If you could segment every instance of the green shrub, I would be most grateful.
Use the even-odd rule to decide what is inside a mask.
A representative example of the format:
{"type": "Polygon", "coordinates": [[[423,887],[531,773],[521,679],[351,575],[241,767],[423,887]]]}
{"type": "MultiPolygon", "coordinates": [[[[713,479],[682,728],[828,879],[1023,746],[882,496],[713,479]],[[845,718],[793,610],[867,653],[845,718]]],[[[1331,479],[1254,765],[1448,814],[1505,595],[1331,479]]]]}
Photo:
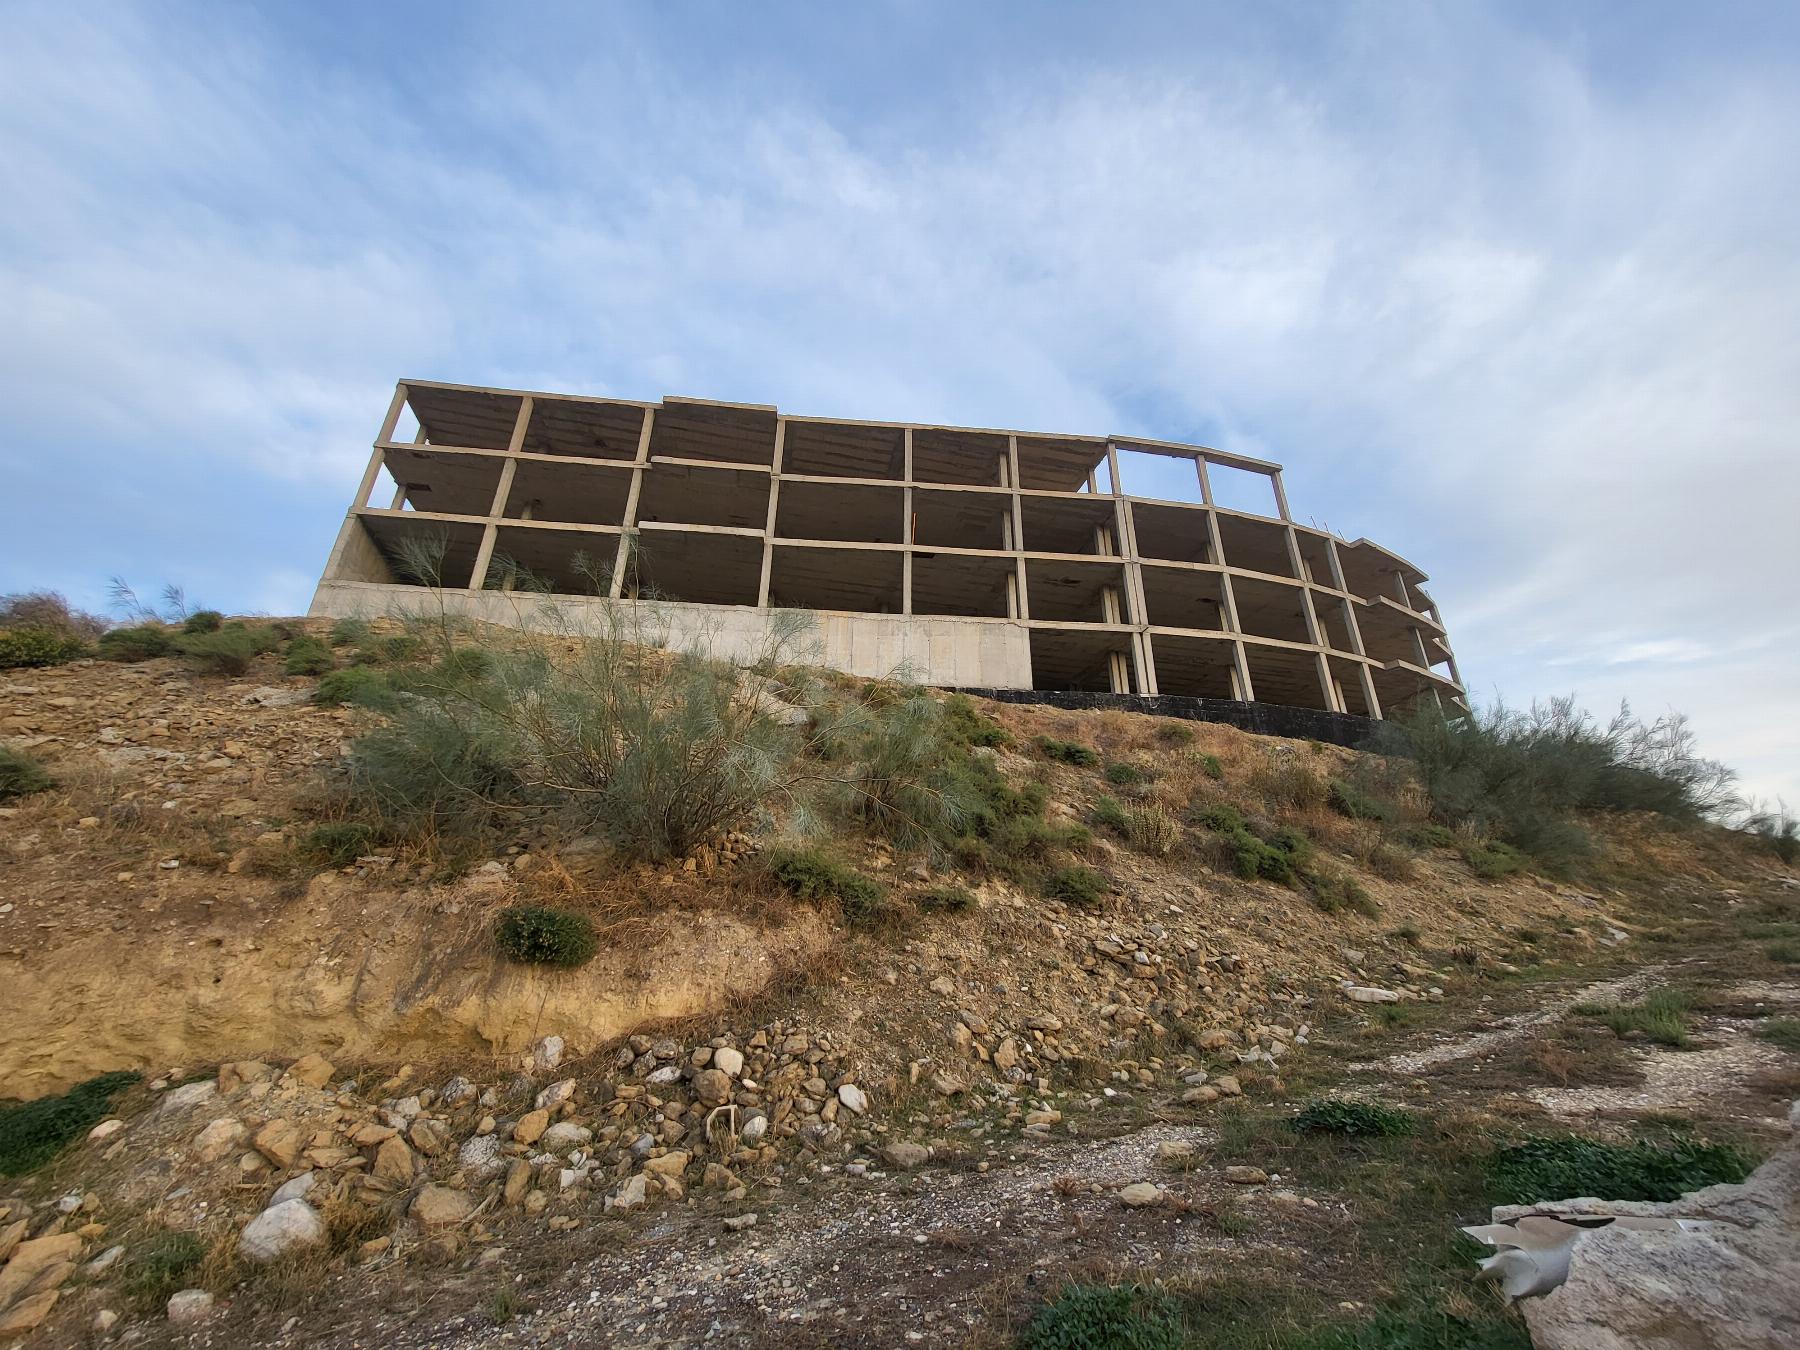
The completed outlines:
{"type": "Polygon", "coordinates": [[[109,626],[105,619],[76,609],[59,593],[48,591],[0,594],[0,630],[21,630],[44,631],[89,642],[97,639],[109,626]]]}
{"type": "Polygon", "coordinates": [[[288,644],[284,659],[285,674],[297,676],[313,676],[327,674],[335,668],[335,658],[329,645],[316,637],[302,636],[292,639],[288,644]]]}
{"type": "Polygon", "coordinates": [[[1408,827],[1400,832],[1397,837],[1406,846],[1419,849],[1445,849],[1457,847],[1457,837],[1455,832],[1446,826],[1433,822],[1408,827]]]}
{"type": "Polygon", "coordinates": [[[1736,1146],[1713,1144],[1682,1138],[1663,1145],[1645,1142],[1617,1145],[1575,1136],[1530,1138],[1520,1144],[1496,1150],[1484,1164],[1495,1204],[1529,1204],[1577,1197],[1666,1202],[1709,1185],[1740,1182],[1752,1171],[1752,1159],[1736,1146]]]}
{"type": "Polygon", "coordinates": [[[1175,1303],[1165,1294],[1134,1285],[1115,1287],[1073,1284],[1065,1286],[1053,1301],[1038,1310],[1019,1341],[1019,1350],[1179,1350],[1183,1337],[1175,1303]]]}
{"type": "Polygon", "coordinates": [[[1093,824],[1113,830],[1121,835],[1125,834],[1127,826],[1127,819],[1125,810],[1117,800],[1110,796],[1103,794],[1096,798],[1095,804],[1090,814],[1090,819],[1093,824]]]}
{"type": "Polygon", "coordinates": [[[1774,809],[1764,808],[1752,810],[1741,826],[1745,831],[1763,839],[1783,864],[1791,866],[1800,856],[1800,823],[1787,808],[1785,802],[1778,802],[1774,809]]]}
{"type": "Polygon", "coordinates": [[[1108,782],[1119,787],[1133,787],[1143,785],[1152,781],[1152,774],[1136,765],[1124,762],[1115,762],[1107,765],[1105,775],[1108,782]]]}
{"type": "Polygon", "coordinates": [[[224,615],[217,610],[199,610],[188,615],[182,624],[182,631],[189,634],[200,634],[218,632],[224,623],[224,615]]]}
{"type": "Polygon", "coordinates": [[[38,761],[27,753],[0,744],[0,802],[7,801],[45,791],[55,786],[53,779],[38,761]]]}
{"type": "Polygon", "coordinates": [[[1162,857],[1171,853],[1181,840],[1181,827],[1174,817],[1159,805],[1150,804],[1125,812],[1124,835],[1133,848],[1153,856],[1162,857]]]}
{"type": "Polygon", "coordinates": [[[987,806],[993,767],[975,758],[962,739],[948,707],[920,689],[886,686],[880,699],[826,704],[817,713],[824,752],[840,766],[829,794],[840,810],[872,830],[908,847],[931,843],[941,847],[973,830],[987,806]]]}
{"type": "Polygon", "coordinates": [[[21,1175],[47,1163],[70,1142],[82,1137],[107,1114],[113,1098],[125,1088],[140,1081],[140,1075],[131,1071],[116,1071],[94,1077],[61,1094],[18,1103],[0,1104],[0,1175],[21,1175]]]}
{"type": "Polygon", "coordinates": [[[583,914],[544,906],[522,905],[503,910],[495,926],[495,943],[507,958],[521,963],[547,965],[563,968],[576,968],[591,960],[599,946],[592,922],[583,914]]]}
{"type": "Polygon", "coordinates": [[[173,654],[174,648],[173,636],[168,628],[158,623],[146,623],[139,625],[115,629],[105,633],[96,642],[98,654],[102,659],[124,663],[133,663],[173,654]]]}
{"type": "Polygon", "coordinates": [[[197,1234],[164,1229],[148,1239],[127,1257],[121,1272],[121,1281],[126,1293],[159,1311],[174,1293],[191,1286],[206,1256],[207,1246],[197,1234]]]}
{"type": "Polygon", "coordinates": [[[1044,879],[1043,890],[1045,897],[1081,909],[1092,909],[1097,907],[1110,889],[1110,881],[1102,874],[1086,866],[1073,865],[1056,868],[1044,879]]]}
{"type": "Polygon", "coordinates": [[[1378,916],[1379,908],[1363,886],[1353,877],[1345,873],[1308,869],[1303,877],[1318,908],[1328,914],[1350,910],[1369,917],[1378,916]]]}
{"type": "Polygon", "coordinates": [[[493,670],[493,660],[488,652],[477,647],[459,647],[449,652],[433,664],[432,678],[453,683],[473,683],[486,679],[493,670]]]}
{"type": "Polygon", "coordinates": [[[394,706],[396,691],[392,682],[381,673],[364,666],[352,666],[327,672],[321,679],[313,697],[316,703],[327,706],[352,705],[382,710],[394,706]]]}
{"type": "Polygon", "coordinates": [[[922,911],[929,913],[960,913],[972,908],[976,898],[967,888],[953,884],[941,884],[917,893],[914,897],[915,902],[922,911]]]}
{"type": "Polygon", "coordinates": [[[1683,1049],[1690,1043],[1687,1031],[1687,1016],[1692,1002],[1688,995],[1678,990],[1662,989],[1652,993],[1640,1002],[1615,1006],[1606,1010],[1603,1019],[1608,1027],[1620,1037],[1637,1034],[1656,1043],[1683,1049]]]}
{"type": "Polygon", "coordinates": [[[1033,744],[1049,759],[1079,767],[1091,767],[1099,763],[1099,754],[1088,746],[1073,742],[1058,741],[1044,734],[1033,738],[1033,744]]]}
{"type": "Polygon", "coordinates": [[[1206,753],[1198,756],[1196,761],[1201,773],[1211,780],[1218,781],[1224,779],[1224,770],[1222,762],[1216,754],[1206,753]]]}
{"type": "Polygon", "coordinates": [[[1349,818],[1390,823],[1396,818],[1397,809],[1394,803],[1368,793],[1356,786],[1341,779],[1334,778],[1329,783],[1328,803],[1334,810],[1349,818]]]}
{"type": "Polygon", "coordinates": [[[1526,866],[1527,859],[1520,851],[1507,844],[1492,840],[1473,843],[1463,849],[1464,860],[1477,877],[1484,880],[1497,880],[1518,873],[1526,866]]]}
{"type": "Polygon", "coordinates": [[[836,899],[846,919],[853,924],[869,922],[881,914],[886,891],[879,883],[813,849],[784,848],[770,851],[764,859],[771,875],[786,889],[801,898],[816,901],[836,899]]]}
{"type": "Polygon", "coordinates": [[[1754,1033],[1757,1037],[1789,1052],[1800,1054],[1800,1018],[1772,1018],[1760,1024],[1754,1033]]]}
{"type": "Polygon", "coordinates": [[[1769,943],[1764,947],[1764,955],[1770,961],[1783,964],[1800,964],[1800,940],[1788,939],[1783,938],[1769,943]]]}
{"type": "Polygon", "coordinates": [[[1156,727],[1155,734],[1158,740],[1169,745],[1179,747],[1190,745],[1196,737],[1192,728],[1181,722],[1161,722],[1156,727]]]}
{"type": "Polygon", "coordinates": [[[328,635],[329,644],[334,647],[357,647],[367,642],[370,632],[368,622],[353,617],[336,620],[328,635]]]}
{"type": "Polygon", "coordinates": [[[392,665],[403,664],[418,659],[425,645],[416,635],[402,633],[379,636],[366,636],[351,655],[352,663],[358,665],[392,665]]]}
{"type": "Polygon", "coordinates": [[[360,857],[370,854],[376,846],[380,835],[371,825],[358,822],[327,822],[314,827],[301,841],[300,850],[312,859],[338,867],[351,866],[360,857]]]}
{"type": "Polygon", "coordinates": [[[1005,748],[1013,743],[1012,735],[998,723],[982,715],[966,695],[956,694],[944,702],[944,711],[949,735],[959,743],[970,746],[1005,748]]]}
{"type": "Polygon", "coordinates": [[[89,652],[86,642],[75,634],[43,628],[21,628],[0,630],[0,669],[34,668],[58,665],[83,657],[89,652]]]}
{"type": "Polygon", "coordinates": [[[278,644],[274,634],[264,626],[250,626],[235,622],[219,628],[186,631],[174,640],[175,647],[196,669],[205,674],[234,676],[243,674],[256,657],[275,648],[278,644]]]}
{"type": "Polygon", "coordinates": [[[1321,1098],[1309,1102],[1291,1122],[1292,1129],[1302,1132],[1333,1133],[1355,1138],[1396,1137],[1413,1134],[1417,1128],[1417,1119],[1411,1112],[1379,1103],[1343,1098],[1321,1098]]]}

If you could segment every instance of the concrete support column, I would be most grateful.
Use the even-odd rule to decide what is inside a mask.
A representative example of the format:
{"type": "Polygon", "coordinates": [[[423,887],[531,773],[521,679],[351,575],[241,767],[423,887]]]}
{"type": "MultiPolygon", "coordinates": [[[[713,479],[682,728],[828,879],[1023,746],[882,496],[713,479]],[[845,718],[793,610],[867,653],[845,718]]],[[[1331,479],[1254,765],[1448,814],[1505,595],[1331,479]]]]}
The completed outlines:
{"type": "MultiPolygon", "coordinates": [[[[645,408],[625,507],[621,522],[621,533],[616,551],[609,593],[611,599],[623,597],[625,577],[633,548],[643,477],[647,470],[655,413],[654,408],[645,408]]],[[[636,598],[638,588],[634,583],[631,598],[636,598]]]]}
{"type": "Polygon", "coordinates": [[[1344,707],[1337,695],[1324,650],[1329,646],[1317,616],[1303,556],[1299,548],[1296,532],[1289,523],[1284,532],[1291,569],[1301,582],[1302,611],[1310,642],[1315,647],[1316,669],[1320,684],[1322,697],[1328,710],[1342,712],[1344,707]]]}
{"type": "Polygon", "coordinates": [[[1349,594],[1335,540],[1328,537],[1326,543],[1328,562],[1333,586],[1344,595],[1342,602],[1345,622],[1355,654],[1362,659],[1358,663],[1358,677],[1366,705],[1372,718],[1380,719],[1383,715],[1371,672],[1366,660],[1367,655],[1355,610],[1355,602],[1347,598],[1349,594]]]}
{"type": "Polygon", "coordinates": [[[769,608],[774,541],[776,529],[779,489],[781,480],[787,419],[778,417],[772,460],[758,591],[758,607],[769,608]]]}
{"type": "Polygon", "coordinates": [[[1009,578],[1008,617],[1026,620],[1030,618],[1027,573],[1022,515],[1022,501],[1016,436],[1009,435],[1005,463],[1005,484],[1010,490],[1006,518],[1010,528],[1010,542],[1005,546],[1015,551],[1013,575],[1009,578]]]}
{"type": "Polygon", "coordinates": [[[907,615],[913,614],[913,558],[915,538],[913,495],[913,427],[907,426],[903,433],[903,510],[902,537],[905,548],[902,556],[903,572],[902,614],[907,615]]]}
{"type": "Polygon", "coordinates": [[[1276,470],[1269,475],[1271,479],[1280,519],[1287,521],[1291,520],[1288,503],[1280,470],[1276,470]]]}
{"type": "Polygon", "coordinates": [[[497,539],[497,522],[503,518],[516,471],[519,455],[532,414],[534,402],[530,395],[522,397],[495,493],[491,501],[482,537],[467,588],[471,591],[481,591],[484,587],[497,539]]]}

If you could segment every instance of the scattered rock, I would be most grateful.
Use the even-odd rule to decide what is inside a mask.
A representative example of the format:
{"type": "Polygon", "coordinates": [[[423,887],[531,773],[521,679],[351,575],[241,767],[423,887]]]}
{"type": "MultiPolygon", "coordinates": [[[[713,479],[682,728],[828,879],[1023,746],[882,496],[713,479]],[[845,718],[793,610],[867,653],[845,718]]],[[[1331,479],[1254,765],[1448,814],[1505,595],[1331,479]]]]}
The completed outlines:
{"type": "Polygon", "coordinates": [[[87,1136],[88,1140],[96,1142],[105,1140],[110,1138],[125,1128],[125,1122],[115,1118],[102,1121],[91,1129],[87,1136]]]}
{"type": "Polygon", "coordinates": [[[837,1089],[837,1098],[843,1106],[858,1115],[866,1114],[869,1105],[867,1097],[863,1090],[853,1083],[844,1083],[837,1089]]]}
{"type": "Polygon", "coordinates": [[[758,1215],[753,1212],[725,1218],[721,1224],[726,1231],[734,1233],[741,1232],[756,1226],[758,1219],[758,1215]]]}
{"type": "Polygon", "coordinates": [[[1232,1165],[1224,1169],[1224,1178],[1228,1183],[1244,1185],[1258,1185],[1266,1183],[1269,1178],[1264,1170],[1256,1167],[1244,1165],[1232,1165]]]}
{"type": "Polygon", "coordinates": [[[515,1125],[512,1133],[515,1141],[528,1145],[535,1143],[545,1132],[549,1123],[549,1115],[547,1110],[539,1109],[526,1114],[515,1125]]]}
{"type": "Polygon", "coordinates": [[[253,1262],[266,1263],[301,1248],[318,1244],[326,1238],[325,1226],[317,1211],[304,1199],[290,1199],[271,1206],[253,1219],[240,1234],[238,1249],[240,1256],[253,1262]]]}
{"type": "Polygon", "coordinates": [[[1132,1208],[1155,1206],[1165,1198],[1162,1189],[1151,1183],[1140,1182],[1125,1186],[1118,1192],[1121,1202],[1132,1208]]]}
{"type": "Polygon", "coordinates": [[[168,1299],[166,1312],[169,1322],[179,1326],[193,1325],[209,1317],[213,1311],[215,1304],[214,1296],[205,1290],[190,1289],[177,1292],[168,1299]]]}
{"type": "Polygon", "coordinates": [[[645,1202],[646,1192],[646,1178],[641,1172],[628,1178],[611,1197],[611,1207],[617,1209],[630,1209],[642,1206],[645,1202]]]}
{"type": "Polygon", "coordinates": [[[245,1126],[233,1117],[212,1120],[195,1139],[192,1147],[199,1162],[210,1165],[218,1162],[230,1154],[237,1152],[247,1133],[245,1126]]]}
{"type": "Polygon", "coordinates": [[[1156,1157],[1159,1162],[1170,1163],[1191,1159],[1195,1154],[1196,1150],[1192,1140],[1167,1140],[1159,1143],[1156,1150],[1156,1157]]]}
{"type": "Polygon", "coordinates": [[[1213,1081],[1212,1085],[1221,1096],[1234,1097],[1241,1096],[1243,1092],[1240,1082],[1234,1075],[1221,1075],[1213,1081]]]}
{"type": "Polygon", "coordinates": [[[560,1121],[549,1126],[538,1141],[540,1148],[548,1152],[562,1154],[572,1149],[586,1145],[593,1139],[592,1129],[567,1121],[560,1121]]]}
{"type": "Polygon", "coordinates": [[[415,1161],[411,1150],[403,1139],[396,1135],[382,1143],[377,1150],[372,1171],[374,1179],[400,1189],[411,1184],[415,1170],[415,1161]]]}
{"type": "Polygon", "coordinates": [[[553,1035],[543,1038],[533,1049],[533,1066],[538,1073],[547,1073],[557,1068],[562,1061],[566,1047],[563,1037],[553,1035]]]}
{"type": "Polygon", "coordinates": [[[335,1071],[335,1066],[316,1053],[304,1056],[289,1067],[288,1075],[304,1085],[315,1088],[322,1088],[330,1081],[335,1071]]]}
{"type": "Polygon", "coordinates": [[[318,1177],[315,1172],[310,1170],[291,1179],[278,1188],[270,1198],[269,1206],[273,1207],[289,1200],[305,1199],[317,1183],[318,1177]]]}
{"type": "Polygon", "coordinates": [[[268,1122],[256,1135],[252,1141],[253,1148],[274,1165],[285,1169],[293,1166],[305,1142],[298,1127],[289,1120],[278,1118],[268,1122]]]}
{"type": "Polygon", "coordinates": [[[698,1071],[694,1076],[692,1086],[696,1098],[705,1105],[712,1106],[721,1105],[730,1100],[732,1091],[731,1078],[721,1070],[713,1067],[698,1071]]]}
{"type": "Polygon", "coordinates": [[[1343,988],[1344,995],[1352,1001],[1369,1004],[1397,1003],[1401,996],[1395,991],[1375,987],[1348,985],[1343,988]]]}
{"type": "Polygon", "coordinates": [[[192,1108],[215,1097],[217,1093],[216,1081],[207,1080],[184,1085],[170,1090],[162,1097],[158,1108],[160,1113],[169,1113],[192,1108]]]}
{"type": "Polygon", "coordinates": [[[715,1050],[712,1059],[712,1067],[734,1079],[741,1074],[744,1063],[744,1055],[738,1050],[731,1047],[723,1047],[715,1050]]]}
{"type": "Polygon", "coordinates": [[[880,1151],[882,1157],[893,1166],[902,1169],[911,1169],[923,1165],[931,1156],[930,1149],[913,1141],[897,1140],[884,1145],[880,1151]]]}
{"type": "Polygon", "coordinates": [[[466,1192],[440,1185],[426,1185],[413,1200],[409,1212],[412,1218],[422,1226],[428,1228],[442,1228],[459,1224],[469,1216],[475,1206],[466,1192]]]}

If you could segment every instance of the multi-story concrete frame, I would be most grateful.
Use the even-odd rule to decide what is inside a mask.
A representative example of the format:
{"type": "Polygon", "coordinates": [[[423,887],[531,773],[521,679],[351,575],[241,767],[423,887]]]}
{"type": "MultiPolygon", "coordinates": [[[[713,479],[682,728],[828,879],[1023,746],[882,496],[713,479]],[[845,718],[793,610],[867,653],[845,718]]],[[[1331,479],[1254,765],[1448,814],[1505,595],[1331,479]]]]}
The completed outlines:
{"type": "Polygon", "coordinates": [[[789,416],[771,407],[671,398],[652,403],[409,381],[398,387],[313,603],[314,615],[367,615],[418,602],[401,562],[406,537],[430,532],[446,544],[439,592],[459,613],[529,626],[547,605],[565,617],[602,602],[636,601],[724,655],[755,649],[775,609],[815,610],[825,663],[872,677],[902,668],[924,683],[950,686],[1158,693],[1258,701],[1380,717],[1423,700],[1462,704],[1463,687],[1442,621],[1418,567],[1363,538],[1352,542],[1291,520],[1279,465],[1202,447],[1123,437],[1076,436],[789,416]],[[1119,475],[1124,452],[1146,452],[1191,465],[1192,501],[1129,495],[1119,475]],[[1273,516],[1217,506],[1209,471],[1260,474],[1272,489],[1273,516]],[[524,573],[551,595],[524,604],[513,584],[524,573]],[[369,500],[385,469],[395,488],[385,506],[369,500]],[[393,439],[408,413],[418,429],[411,440],[393,439]]]}

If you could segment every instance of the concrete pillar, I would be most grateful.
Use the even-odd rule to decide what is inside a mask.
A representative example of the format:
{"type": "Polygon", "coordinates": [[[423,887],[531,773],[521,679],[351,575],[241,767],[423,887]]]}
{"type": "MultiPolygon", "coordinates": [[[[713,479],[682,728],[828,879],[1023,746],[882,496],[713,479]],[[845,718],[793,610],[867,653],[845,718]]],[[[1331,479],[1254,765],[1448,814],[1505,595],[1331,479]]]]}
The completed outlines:
{"type": "Polygon", "coordinates": [[[1358,663],[1358,679],[1371,718],[1380,719],[1383,715],[1372,675],[1366,660],[1367,655],[1355,610],[1355,603],[1350,598],[1335,540],[1328,537],[1326,541],[1328,564],[1333,585],[1342,595],[1343,615],[1354,653],[1361,659],[1358,663]]]}
{"type": "MultiPolygon", "coordinates": [[[[624,582],[633,546],[643,477],[647,469],[655,412],[654,408],[645,408],[625,507],[609,590],[609,598],[618,599],[623,595],[624,582]]],[[[637,589],[634,584],[632,598],[636,598],[637,589]]]]}
{"type": "MultiPolygon", "coordinates": [[[[522,397],[496,489],[487,514],[487,519],[467,589],[477,591],[483,590],[497,539],[497,522],[504,514],[516,471],[519,455],[535,403],[530,395],[522,397]]],[[[502,589],[511,589],[510,574],[502,589]]]]}
{"type": "Polygon", "coordinates": [[[905,548],[902,556],[903,574],[902,613],[907,616],[913,614],[913,582],[914,548],[916,530],[913,497],[913,428],[909,426],[903,430],[903,509],[902,538],[905,548]]]}
{"type": "MultiPolygon", "coordinates": [[[[772,459],[758,591],[758,608],[769,608],[773,551],[776,528],[779,490],[782,476],[786,419],[778,418],[772,459]]],[[[903,584],[909,597],[910,586],[904,584],[910,579],[903,575],[903,584]]],[[[903,559],[903,574],[910,559],[903,559]]]]}

